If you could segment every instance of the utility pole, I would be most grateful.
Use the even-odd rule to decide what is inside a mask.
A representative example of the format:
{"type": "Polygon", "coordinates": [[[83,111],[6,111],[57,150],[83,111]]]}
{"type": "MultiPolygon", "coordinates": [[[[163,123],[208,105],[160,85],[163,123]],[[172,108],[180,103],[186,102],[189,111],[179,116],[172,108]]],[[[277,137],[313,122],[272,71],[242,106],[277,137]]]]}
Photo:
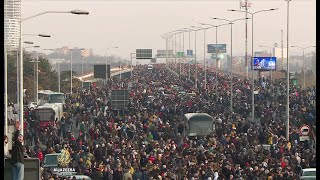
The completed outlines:
{"type": "Polygon", "coordinates": [[[249,70],[248,55],[248,29],[247,31],[248,27],[247,22],[248,15],[247,11],[248,13],[248,8],[252,7],[251,6],[251,3],[248,2],[248,0],[245,0],[244,4],[243,5],[241,0],[240,3],[240,10],[242,6],[243,7],[244,7],[246,12],[245,15],[246,20],[245,21],[245,57],[246,73],[246,78],[248,78],[249,70]]]}
{"type": "Polygon", "coordinates": [[[281,70],[283,70],[283,30],[281,30],[281,70]]]}

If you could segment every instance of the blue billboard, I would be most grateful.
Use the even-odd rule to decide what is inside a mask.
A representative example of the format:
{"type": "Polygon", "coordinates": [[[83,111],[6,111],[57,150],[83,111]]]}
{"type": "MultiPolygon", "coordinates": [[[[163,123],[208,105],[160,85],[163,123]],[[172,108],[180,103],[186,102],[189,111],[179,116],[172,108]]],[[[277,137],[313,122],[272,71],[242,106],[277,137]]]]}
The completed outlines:
{"type": "Polygon", "coordinates": [[[193,56],[193,50],[187,50],[187,56],[193,56]]]}
{"type": "Polygon", "coordinates": [[[265,71],[272,70],[276,70],[276,57],[255,57],[253,58],[254,68],[252,69],[257,70],[261,70],[265,71]]]}

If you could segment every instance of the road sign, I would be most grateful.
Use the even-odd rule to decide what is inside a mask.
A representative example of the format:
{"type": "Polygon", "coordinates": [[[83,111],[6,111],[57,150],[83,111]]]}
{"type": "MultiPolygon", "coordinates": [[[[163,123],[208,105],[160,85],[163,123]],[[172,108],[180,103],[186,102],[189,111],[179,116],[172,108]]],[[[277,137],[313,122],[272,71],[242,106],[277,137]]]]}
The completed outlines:
{"type": "Polygon", "coordinates": [[[152,49],[136,49],[136,59],[152,59],[152,49]]]}
{"type": "Polygon", "coordinates": [[[99,78],[106,79],[106,71],[108,74],[108,78],[110,78],[110,65],[107,65],[107,69],[105,64],[95,64],[94,67],[94,78],[99,78]]]}
{"type": "Polygon", "coordinates": [[[157,52],[156,57],[161,58],[163,58],[167,56],[167,51],[168,53],[168,57],[173,57],[173,50],[167,50],[169,51],[163,50],[157,50],[157,52]]]}
{"type": "Polygon", "coordinates": [[[112,109],[119,109],[117,110],[123,109],[127,109],[127,105],[128,105],[130,99],[129,98],[129,91],[127,90],[112,90],[111,95],[111,105],[112,109]]]}
{"type": "Polygon", "coordinates": [[[307,125],[302,125],[299,130],[300,131],[300,135],[307,136],[308,135],[310,131],[310,127],[307,125]]]}
{"type": "Polygon", "coordinates": [[[208,44],[207,47],[207,53],[226,53],[226,44],[208,44]]]}
{"type": "Polygon", "coordinates": [[[152,58],[151,60],[150,58],[150,63],[156,63],[156,58],[152,58]]]}
{"type": "Polygon", "coordinates": [[[300,137],[299,138],[301,142],[306,140],[310,140],[309,134],[310,130],[310,127],[307,125],[302,125],[299,130],[300,134],[300,137]]]}
{"type": "Polygon", "coordinates": [[[176,55],[177,59],[178,58],[184,57],[184,52],[177,52],[176,55]]]}
{"type": "Polygon", "coordinates": [[[193,50],[187,50],[187,56],[193,56],[193,50]]]}

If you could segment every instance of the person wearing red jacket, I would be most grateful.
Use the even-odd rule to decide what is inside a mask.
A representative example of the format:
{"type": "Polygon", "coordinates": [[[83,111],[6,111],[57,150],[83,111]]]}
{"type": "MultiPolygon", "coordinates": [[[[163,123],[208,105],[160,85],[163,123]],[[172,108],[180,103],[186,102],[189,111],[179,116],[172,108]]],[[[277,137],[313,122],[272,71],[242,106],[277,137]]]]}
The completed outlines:
{"type": "Polygon", "coordinates": [[[42,151],[39,149],[38,148],[38,153],[37,157],[39,158],[40,162],[42,162],[44,158],[43,155],[42,151]]]}

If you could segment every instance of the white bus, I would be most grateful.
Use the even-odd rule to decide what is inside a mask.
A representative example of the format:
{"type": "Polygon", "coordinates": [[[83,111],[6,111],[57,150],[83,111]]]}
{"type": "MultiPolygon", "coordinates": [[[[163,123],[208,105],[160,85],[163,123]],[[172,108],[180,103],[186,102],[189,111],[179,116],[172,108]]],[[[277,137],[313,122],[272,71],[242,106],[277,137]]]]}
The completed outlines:
{"type": "Polygon", "coordinates": [[[47,127],[50,125],[54,125],[55,120],[57,119],[59,122],[63,115],[63,107],[62,103],[47,103],[37,107],[37,108],[33,110],[34,114],[34,120],[39,124],[40,128],[47,127]]]}
{"type": "Polygon", "coordinates": [[[42,105],[46,103],[60,103],[65,104],[65,95],[63,93],[55,92],[54,92],[50,90],[42,90],[38,91],[38,105],[42,105]]]}
{"type": "Polygon", "coordinates": [[[188,113],[184,115],[184,119],[185,135],[190,137],[191,136],[201,136],[212,135],[215,131],[215,121],[213,117],[206,113],[188,113]]]}

